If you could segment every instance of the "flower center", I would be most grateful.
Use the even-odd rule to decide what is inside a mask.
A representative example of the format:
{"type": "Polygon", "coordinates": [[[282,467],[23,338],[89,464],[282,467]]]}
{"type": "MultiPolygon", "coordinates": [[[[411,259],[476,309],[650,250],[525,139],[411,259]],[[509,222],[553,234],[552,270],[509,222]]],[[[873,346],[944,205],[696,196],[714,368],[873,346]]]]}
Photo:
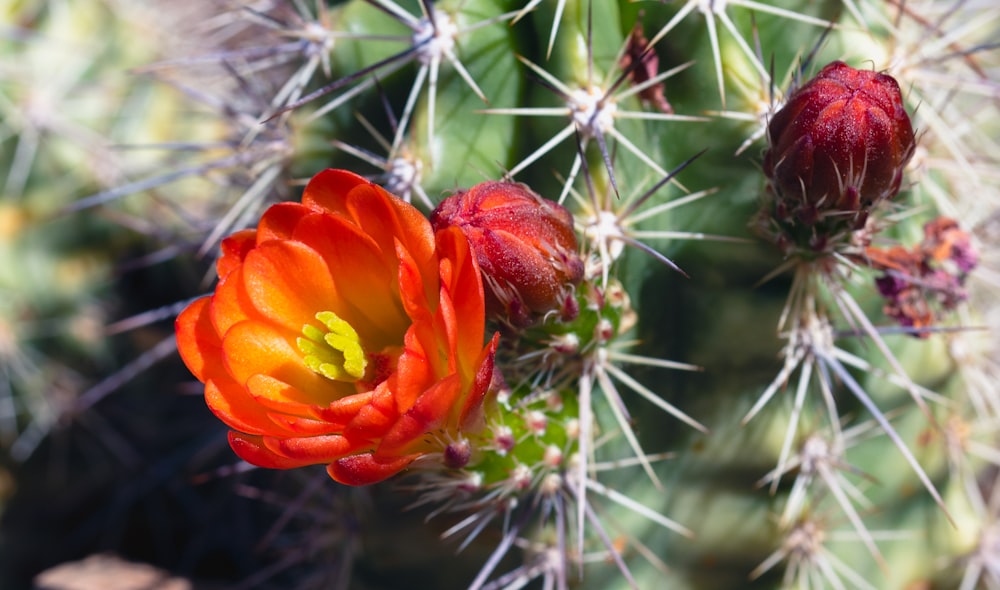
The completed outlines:
{"type": "Polygon", "coordinates": [[[297,346],[304,355],[304,362],[312,370],[332,380],[351,382],[356,382],[364,377],[367,364],[366,353],[361,345],[359,336],[351,325],[331,311],[324,311],[316,314],[315,318],[324,326],[325,330],[310,324],[303,325],[303,337],[297,338],[297,346]]]}

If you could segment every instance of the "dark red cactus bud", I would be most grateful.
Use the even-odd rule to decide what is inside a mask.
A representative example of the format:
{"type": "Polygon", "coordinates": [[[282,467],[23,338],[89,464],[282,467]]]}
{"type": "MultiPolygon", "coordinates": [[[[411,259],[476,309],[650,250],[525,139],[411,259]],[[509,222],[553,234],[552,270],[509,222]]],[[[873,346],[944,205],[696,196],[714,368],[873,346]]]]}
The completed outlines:
{"type": "Polygon", "coordinates": [[[821,215],[855,213],[855,220],[862,220],[873,205],[898,193],[904,168],[914,152],[915,142],[910,120],[904,108],[898,83],[890,76],[872,71],[855,69],[837,60],[823,68],[817,76],[793,93],[783,108],[774,115],[768,126],[769,149],[765,156],[763,166],[778,199],[786,202],[789,210],[798,211],[814,209],[821,215]]]}
{"type": "Polygon", "coordinates": [[[458,226],[466,236],[479,262],[486,294],[487,314],[518,327],[527,326],[549,311],[562,309],[568,289],[582,280],[584,266],[577,250],[577,243],[571,214],[563,207],[538,195],[521,183],[493,181],[483,183],[444,199],[431,214],[431,223],[435,231],[451,226],[458,226]]]}

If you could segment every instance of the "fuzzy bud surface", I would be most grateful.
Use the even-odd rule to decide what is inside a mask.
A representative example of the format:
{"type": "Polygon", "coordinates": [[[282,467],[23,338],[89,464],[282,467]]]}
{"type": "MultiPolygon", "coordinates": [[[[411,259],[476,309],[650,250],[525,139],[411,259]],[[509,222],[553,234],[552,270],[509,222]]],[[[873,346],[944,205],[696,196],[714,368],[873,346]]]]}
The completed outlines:
{"type": "Polygon", "coordinates": [[[916,149],[914,135],[909,117],[904,107],[899,85],[891,76],[873,71],[856,69],[842,62],[836,61],[827,65],[812,79],[793,93],[783,108],[775,114],[768,126],[769,149],[764,158],[763,167],[777,199],[777,217],[786,216],[809,226],[830,215],[853,219],[856,227],[862,226],[871,207],[896,195],[900,188],[903,170],[916,149]]]}
{"type": "Polygon", "coordinates": [[[562,308],[567,290],[582,280],[584,265],[578,253],[572,215],[564,207],[541,197],[522,183],[491,181],[478,184],[466,191],[461,191],[443,200],[431,215],[431,223],[436,232],[455,226],[466,236],[482,271],[485,290],[487,315],[519,327],[530,325],[547,312],[562,308]]]}

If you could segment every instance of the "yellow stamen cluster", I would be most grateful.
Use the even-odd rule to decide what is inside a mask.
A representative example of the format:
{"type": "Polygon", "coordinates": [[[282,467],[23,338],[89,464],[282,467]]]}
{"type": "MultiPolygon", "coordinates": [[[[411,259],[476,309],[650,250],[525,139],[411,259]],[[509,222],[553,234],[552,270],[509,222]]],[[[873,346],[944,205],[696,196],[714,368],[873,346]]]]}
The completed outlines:
{"type": "Polygon", "coordinates": [[[367,357],[356,331],[350,324],[331,311],[318,312],[315,317],[327,330],[308,324],[304,325],[302,330],[303,336],[297,339],[297,346],[304,355],[304,362],[312,370],[332,380],[354,382],[363,379],[367,365],[367,357]]]}

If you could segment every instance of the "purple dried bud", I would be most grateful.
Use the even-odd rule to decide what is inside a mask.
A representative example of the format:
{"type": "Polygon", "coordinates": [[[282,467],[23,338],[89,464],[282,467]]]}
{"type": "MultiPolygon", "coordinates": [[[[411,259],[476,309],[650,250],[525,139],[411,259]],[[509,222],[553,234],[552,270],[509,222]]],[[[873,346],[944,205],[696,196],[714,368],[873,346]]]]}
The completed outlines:
{"type": "Polygon", "coordinates": [[[964,285],[968,272],[976,266],[977,257],[968,234],[960,229],[956,221],[945,217],[939,217],[924,225],[924,239],[921,244],[911,249],[895,246],[887,249],[867,247],[863,261],[872,268],[883,271],[883,275],[875,279],[877,289],[885,300],[884,312],[904,326],[915,329],[912,335],[925,338],[928,333],[925,329],[931,326],[936,319],[930,305],[945,311],[953,309],[968,298],[964,285]]]}
{"type": "Polygon", "coordinates": [[[431,215],[431,223],[436,231],[451,226],[459,227],[465,235],[477,257],[483,277],[488,315],[520,327],[527,326],[549,311],[562,310],[569,288],[583,280],[584,264],[578,253],[572,215],[562,206],[541,197],[522,184],[510,182],[484,182],[450,197],[441,202],[431,215]]]}
{"type": "MultiPolygon", "coordinates": [[[[641,20],[637,20],[630,35],[624,52],[620,60],[621,69],[627,73],[628,80],[635,86],[646,84],[659,74],[659,59],[657,53],[653,51],[644,34],[641,20]]],[[[665,97],[663,82],[646,87],[638,93],[643,103],[649,103],[662,113],[671,114],[675,111],[665,97]]]]}
{"type": "Polygon", "coordinates": [[[451,443],[447,445],[444,451],[444,461],[447,467],[454,469],[459,469],[466,466],[471,458],[472,453],[470,445],[467,440],[462,439],[456,442],[451,443]]]}
{"type": "Polygon", "coordinates": [[[951,259],[962,273],[968,273],[975,269],[978,263],[978,255],[969,242],[961,244],[956,244],[952,250],[951,259]]]}
{"type": "Polygon", "coordinates": [[[898,83],[890,76],[872,71],[855,69],[838,60],[823,68],[818,75],[793,93],[783,108],[774,115],[768,126],[769,147],[762,166],[783,209],[792,212],[805,223],[831,213],[838,214],[851,213],[856,221],[862,223],[869,208],[881,201],[894,197],[899,191],[903,170],[915,150],[914,133],[903,103],[898,83]]]}
{"type": "Polygon", "coordinates": [[[889,299],[897,296],[910,286],[910,282],[900,277],[891,274],[887,274],[875,279],[877,289],[882,297],[889,299]]]}
{"type": "Polygon", "coordinates": [[[960,273],[967,274],[973,270],[978,264],[978,254],[972,244],[970,235],[961,229],[956,220],[946,217],[939,217],[924,225],[924,241],[922,247],[926,258],[937,263],[951,261],[960,273]]]}

